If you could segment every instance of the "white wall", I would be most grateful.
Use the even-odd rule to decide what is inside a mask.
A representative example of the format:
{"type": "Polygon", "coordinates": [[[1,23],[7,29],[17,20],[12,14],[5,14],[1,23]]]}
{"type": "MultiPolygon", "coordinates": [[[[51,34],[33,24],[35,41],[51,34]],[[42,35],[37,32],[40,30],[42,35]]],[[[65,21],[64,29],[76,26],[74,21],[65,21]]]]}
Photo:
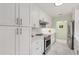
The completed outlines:
{"type": "Polygon", "coordinates": [[[57,21],[61,21],[65,20],[70,21],[72,20],[72,15],[66,15],[62,16],[59,16],[53,17],[52,22],[52,27],[55,28],[56,28],[56,23],[57,21]]]}
{"type": "MultiPolygon", "coordinates": [[[[52,26],[53,28],[56,28],[56,22],[61,21],[63,22],[64,21],[70,22],[72,20],[72,15],[58,16],[57,17],[53,17],[53,19],[52,19],[52,26]]],[[[56,36],[56,38],[59,38],[59,37],[57,37],[57,36],[60,35],[60,37],[63,39],[65,38],[66,39],[67,35],[66,35],[67,34],[67,31],[66,31],[66,34],[64,34],[65,32],[62,34],[61,35],[59,34],[56,36]],[[63,34],[64,36],[62,36],[63,34]],[[66,37],[65,36],[66,35],[66,37]]],[[[61,32],[59,32],[60,34],[61,32]]],[[[61,31],[63,32],[62,30],[61,31]]],[[[66,25],[65,25],[66,26],[66,25]]]]}
{"type": "Polygon", "coordinates": [[[57,21],[56,24],[56,38],[59,39],[67,39],[67,21],[57,21]],[[63,28],[59,28],[60,25],[63,25],[63,28]]]}

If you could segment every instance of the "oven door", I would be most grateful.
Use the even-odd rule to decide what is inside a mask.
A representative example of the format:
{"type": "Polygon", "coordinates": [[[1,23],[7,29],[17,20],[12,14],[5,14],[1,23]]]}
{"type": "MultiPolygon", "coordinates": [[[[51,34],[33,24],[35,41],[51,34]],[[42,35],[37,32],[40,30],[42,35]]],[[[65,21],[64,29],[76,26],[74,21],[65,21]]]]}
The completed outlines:
{"type": "Polygon", "coordinates": [[[46,54],[47,50],[50,48],[51,40],[51,36],[46,36],[48,37],[44,37],[44,53],[42,54],[46,54]]]}

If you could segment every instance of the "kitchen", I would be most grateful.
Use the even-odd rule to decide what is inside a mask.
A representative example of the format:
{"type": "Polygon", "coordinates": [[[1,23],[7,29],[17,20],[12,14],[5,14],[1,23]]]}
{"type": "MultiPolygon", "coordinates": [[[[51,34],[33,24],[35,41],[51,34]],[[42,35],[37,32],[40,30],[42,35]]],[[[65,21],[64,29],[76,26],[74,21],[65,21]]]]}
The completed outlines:
{"type": "Polygon", "coordinates": [[[61,55],[66,54],[70,55],[75,54],[73,55],[78,54],[79,54],[79,48],[78,43],[79,45],[78,39],[78,35],[79,29],[78,27],[79,23],[78,25],[79,20],[78,22],[79,4],[77,3],[65,3],[61,5],[58,6],[54,3],[3,3],[1,4],[0,2],[0,55],[51,55],[49,54],[54,55],[61,55]],[[65,49],[63,48],[64,46],[65,48],[65,49]]]}

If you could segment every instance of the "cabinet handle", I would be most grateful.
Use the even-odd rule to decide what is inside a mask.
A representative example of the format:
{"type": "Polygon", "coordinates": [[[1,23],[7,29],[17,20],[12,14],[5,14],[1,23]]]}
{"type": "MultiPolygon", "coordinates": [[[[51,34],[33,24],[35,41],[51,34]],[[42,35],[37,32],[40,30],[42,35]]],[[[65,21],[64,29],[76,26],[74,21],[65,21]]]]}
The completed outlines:
{"type": "Polygon", "coordinates": [[[17,27],[16,32],[17,36],[19,33],[19,29],[17,27]]]}
{"type": "Polygon", "coordinates": [[[19,20],[19,16],[16,20],[16,23],[18,26],[19,22],[18,24],[19,20]]]}
{"type": "Polygon", "coordinates": [[[20,25],[22,25],[22,19],[20,19],[20,25]]]}
{"type": "Polygon", "coordinates": [[[22,28],[20,28],[20,33],[22,36],[22,28]]]}

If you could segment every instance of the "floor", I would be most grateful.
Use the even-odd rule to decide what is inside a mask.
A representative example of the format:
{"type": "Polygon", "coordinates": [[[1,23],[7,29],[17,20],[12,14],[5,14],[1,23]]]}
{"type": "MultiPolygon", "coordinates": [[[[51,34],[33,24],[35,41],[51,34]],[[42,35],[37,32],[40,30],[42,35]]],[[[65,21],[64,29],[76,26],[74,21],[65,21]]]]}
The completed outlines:
{"type": "Polygon", "coordinates": [[[70,49],[66,43],[66,40],[63,40],[57,39],[55,44],[53,45],[52,46],[50,50],[48,51],[47,55],[74,55],[74,51],[70,49]]]}

